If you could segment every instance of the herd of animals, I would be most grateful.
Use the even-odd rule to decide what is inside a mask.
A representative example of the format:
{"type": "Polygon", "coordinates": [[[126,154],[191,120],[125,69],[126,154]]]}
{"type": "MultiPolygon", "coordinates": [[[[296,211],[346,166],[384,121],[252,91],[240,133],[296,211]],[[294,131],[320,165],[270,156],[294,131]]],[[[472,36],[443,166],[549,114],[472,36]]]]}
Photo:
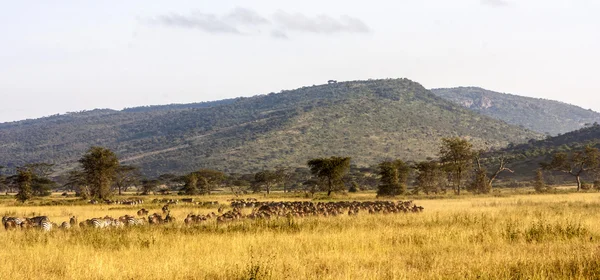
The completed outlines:
{"type": "MultiPolygon", "coordinates": [[[[360,213],[377,214],[408,213],[414,213],[423,211],[423,207],[415,205],[412,201],[350,201],[322,202],[298,201],[260,202],[255,199],[230,199],[231,210],[225,211],[223,207],[219,207],[216,213],[212,212],[208,214],[197,214],[190,213],[183,221],[187,226],[213,220],[218,224],[239,220],[250,219],[269,219],[282,217],[291,218],[297,218],[314,216],[331,217],[346,214],[350,216],[354,216],[360,213]],[[250,213],[245,213],[244,208],[251,208],[250,213]]],[[[143,208],[136,212],[137,216],[127,215],[115,218],[109,216],[87,219],[78,223],[77,217],[73,216],[67,221],[58,224],[51,222],[47,216],[40,216],[20,218],[6,216],[2,218],[2,224],[6,230],[35,228],[44,231],[50,231],[54,228],[67,229],[77,226],[83,228],[118,228],[132,226],[175,223],[176,219],[171,214],[169,206],[180,202],[176,200],[165,201],[161,200],[157,202],[167,202],[162,208],[162,213],[156,213],[150,214],[148,210],[143,208]]],[[[218,204],[213,202],[199,202],[193,204],[208,205],[218,204]]],[[[135,201],[134,205],[143,203],[143,201],[135,201]]],[[[185,201],[192,204],[194,201],[185,201]]],[[[99,202],[90,202],[94,204],[99,202]]]]}

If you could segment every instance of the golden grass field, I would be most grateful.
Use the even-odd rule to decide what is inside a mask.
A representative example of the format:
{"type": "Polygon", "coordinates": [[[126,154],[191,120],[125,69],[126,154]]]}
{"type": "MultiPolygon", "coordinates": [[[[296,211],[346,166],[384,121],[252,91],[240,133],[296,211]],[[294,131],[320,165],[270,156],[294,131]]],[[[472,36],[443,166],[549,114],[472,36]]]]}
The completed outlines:
{"type": "MultiPolygon", "coordinates": [[[[188,212],[203,213],[217,210],[180,204],[172,207],[172,213],[179,219],[175,224],[117,229],[86,229],[54,230],[48,233],[32,230],[0,231],[1,279],[494,279],[600,279],[600,193],[565,193],[540,195],[506,194],[501,197],[481,196],[448,197],[435,199],[415,199],[415,204],[426,207],[422,213],[386,214],[329,217],[288,219],[284,218],[267,221],[240,221],[218,226],[214,221],[187,228],[182,221],[188,212]]],[[[28,216],[43,214],[59,224],[75,214],[80,220],[108,215],[115,217],[126,214],[133,214],[142,207],[158,213],[162,205],[148,203],[154,197],[147,197],[143,206],[104,205],[20,206],[11,199],[0,199],[0,215],[28,216]]],[[[375,199],[373,193],[337,197],[337,199],[375,199]]],[[[197,198],[203,200],[217,200],[224,204],[233,196],[219,195],[197,198]]],[[[279,196],[275,200],[301,199],[279,196]]]]}

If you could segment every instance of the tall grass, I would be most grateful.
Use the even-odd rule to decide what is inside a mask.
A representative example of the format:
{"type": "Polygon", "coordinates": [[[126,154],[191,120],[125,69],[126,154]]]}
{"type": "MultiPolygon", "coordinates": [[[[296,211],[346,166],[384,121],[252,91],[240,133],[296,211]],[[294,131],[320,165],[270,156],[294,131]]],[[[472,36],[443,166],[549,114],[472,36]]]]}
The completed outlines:
{"type": "MultiPolygon", "coordinates": [[[[240,221],[218,226],[214,221],[189,227],[183,225],[182,220],[188,212],[205,213],[217,210],[183,205],[172,206],[172,212],[180,220],[171,225],[102,230],[77,228],[47,233],[36,231],[0,231],[0,258],[3,262],[1,278],[20,279],[286,279],[553,279],[565,278],[596,279],[600,276],[600,227],[597,222],[600,218],[600,194],[559,194],[555,195],[516,195],[505,197],[471,197],[415,201],[426,208],[422,214],[367,215],[291,219],[283,218],[266,221],[240,221]]],[[[110,215],[134,214],[141,206],[159,211],[160,205],[126,206],[89,205],[23,206],[10,205],[0,206],[0,213],[22,215],[43,214],[58,222],[68,220],[69,215],[76,215],[81,219],[110,215]]],[[[216,196],[208,198],[225,204],[228,197],[216,196]]]]}

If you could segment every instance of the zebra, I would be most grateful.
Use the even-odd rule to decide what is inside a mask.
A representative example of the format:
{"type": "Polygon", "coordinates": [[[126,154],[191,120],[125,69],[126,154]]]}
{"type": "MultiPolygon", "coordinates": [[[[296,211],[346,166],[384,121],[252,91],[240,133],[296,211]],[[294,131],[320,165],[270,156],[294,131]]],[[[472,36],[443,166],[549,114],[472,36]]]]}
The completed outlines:
{"type": "Polygon", "coordinates": [[[168,211],[166,216],[164,220],[164,223],[170,223],[175,222],[175,218],[174,217],[170,215],[170,211],[168,211]]]}
{"type": "Polygon", "coordinates": [[[149,216],[148,217],[148,223],[151,224],[159,224],[163,223],[163,219],[162,216],[157,213],[155,213],[149,216]]]}
{"type": "Polygon", "coordinates": [[[2,219],[2,223],[7,231],[9,228],[16,229],[17,225],[18,227],[22,227],[23,221],[22,219],[15,217],[3,217],[2,219]]]}
{"type": "Polygon", "coordinates": [[[71,228],[71,224],[65,221],[66,222],[60,223],[62,224],[58,227],[61,229],[69,229],[71,228]]]}
{"type": "Polygon", "coordinates": [[[86,220],[86,224],[95,228],[104,228],[109,226],[107,219],[101,218],[94,218],[86,220]]]}
{"type": "Polygon", "coordinates": [[[30,219],[28,219],[30,224],[34,227],[37,227],[46,232],[51,230],[53,226],[53,224],[52,224],[47,216],[37,216],[30,219]]]}
{"type": "Polygon", "coordinates": [[[77,224],[77,220],[76,216],[72,216],[69,221],[69,225],[72,227],[75,227],[77,224]]]}
{"type": "Polygon", "coordinates": [[[48,220],[41,220],[39,224],[38,225],[41,230],[47,232],[51,231],[52,227],[53,227],[53,223],[52,223],[48,220]]]}
{"type": "Polygon", "coordinates": [[[144,208],[140,209],[137,213],[138,216],[144,216],[148,215],[149,211],[144,208]]]}
{"type": "Polygon", "coordinates": [[[142,225],[144,224],[144,220],[142,219],[138,219],[132,216],[126,215],[119,218],[119,220],[126,226],[131,226],[142,225]]]}

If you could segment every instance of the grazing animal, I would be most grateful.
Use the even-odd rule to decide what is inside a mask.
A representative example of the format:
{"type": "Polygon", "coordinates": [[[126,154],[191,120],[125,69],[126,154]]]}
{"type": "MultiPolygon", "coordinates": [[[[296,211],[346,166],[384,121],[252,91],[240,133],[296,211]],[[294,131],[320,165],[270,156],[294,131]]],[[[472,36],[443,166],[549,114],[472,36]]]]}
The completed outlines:
{"type": "Polygon", "coordinates": [[[160,224],[164,222],[162,216],[157,213],[151,214],[153,215],[148,216],[148,223],[151,224],[160,224]]]}
{"type": "Polygon", "coordinates": [[[86,220],[86,224],[95,228],[104,228],[109,226],[109,224],[107,221],[107,219],[101,218],[94,218],[86,220]]]}
{"type": "Polygon", "coordinates": [[[140,209],[138,212],[137,210],[137,215],[140,216],[145,216],[149,214],[149,211],[144,208],[140,209]]]}
{"type": "Polygon", "coordinates": [[[59,228],[64,229],[69,229],[71,228],[71,224],[65,221],[66,222],[61,223],[61,226],[60,224],[59,228]]]}
{"type": "Polygon", "coordinates": [[[167,214],[170,210],[168,206],[168,204],[165,204],[162,208],[162,210],[163,214],[167,214]]]}
{"type": "Polygon", "coordinates": [[[171,223],[175,221],[175,218],[174,217],[170,215],[170,211],[168,212],[167,213],[167,214],[164,220],[164,223],[171,223]]]}
{"type": "Polygon", "coordinates": [[[77,218],[74,216],[72,216],[69,221],[69,223],[71,227],[75,227],[77,224],[77,218]]]}

